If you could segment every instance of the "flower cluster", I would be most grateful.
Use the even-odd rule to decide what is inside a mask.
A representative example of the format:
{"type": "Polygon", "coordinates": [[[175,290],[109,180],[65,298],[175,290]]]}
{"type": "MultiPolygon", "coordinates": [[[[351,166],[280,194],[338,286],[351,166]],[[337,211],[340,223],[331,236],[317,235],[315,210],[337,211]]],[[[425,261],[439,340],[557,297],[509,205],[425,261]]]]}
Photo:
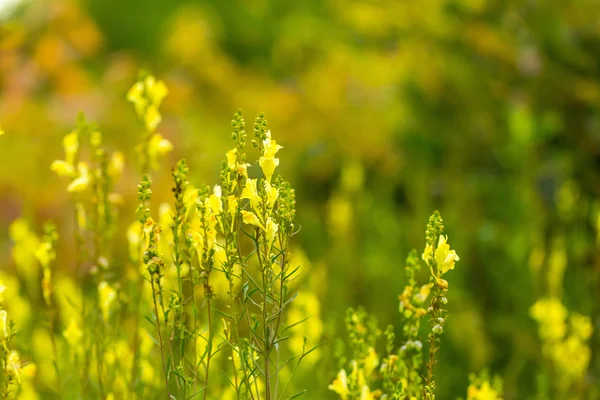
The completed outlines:
{"type": "Polygon", "coordinates": [[[393,325],[388,327],[385,332],[386,342],[386,355],[381,360],[375,350],[376,339],[381,335],[373,318],[368,316],[364,310],[349,310],[346,320],[349,341],[352,350],[351,373],[342,368],[329,388],[338,394],[341,399],[416,399],[423,400],[435,398],[435,384],[433,372],[440,340],[446,320],[446,312],[448,283],[442,276],[453,269],[459,258],[455,250],[451,249],[448,243],[448,237],[442,234],[444,228],[442,218],[436,210],[429,220],[426,233],[426,246],[421,258],[430,271],[429,283],[423,285],[418,283],[418,276],[421,266],[416,250],[412,251],[406,261],[405,270],[406,284],[402,293],[399,297],[399,311],[402,317],[402,330],[401,345],[397,348],[393,325]],[[421,319],[428,315],[432,326],[429,335],[429,352],[427,362],[423,366],[423,357],[424,345],[420,338],[421,319]],[[372,389],[380,385],[382,389],[372,389]]]}

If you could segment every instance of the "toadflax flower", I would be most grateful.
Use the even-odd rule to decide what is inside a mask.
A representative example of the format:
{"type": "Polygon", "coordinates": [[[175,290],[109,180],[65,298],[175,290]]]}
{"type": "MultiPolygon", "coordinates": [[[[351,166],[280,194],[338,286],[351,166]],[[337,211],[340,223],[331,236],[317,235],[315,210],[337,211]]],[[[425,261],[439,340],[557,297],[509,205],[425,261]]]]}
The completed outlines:
{"type": "Polygon", "coordinates": [[[252,208],[257,209],[260,203],[260,198],[258,194],[257,187],[257,179],[247,179],[240,198],[243,199],[248,199],[252,208]]]}
{"type": "Polygon", "coordinates": [[[279,164],[279,159],[275,158],[275,154],[283,147],[277,144],[275,140],[271,140],[271,134],[269,130],[267,133],[267,138],[263,142],[264,150],[262,155],[259,160],[259,164],[264,174],[267,181],[270,182],[276,168],[279,164]]]}
{"type": "Polygon", "coordinates": [[[243,218],[243,222],[247,224],[256,226],[261,228],[264,229],[264,228],[259,219],[253,212],[242,210],[241,213],[243,218]]]}
{"type": "Polygon", "coordinates": [[[330,384],[328,388],[338,394],[342,400],[348,399],[349,391],[346,371],[343,369],[341,369],[338,374],[336,379],[330,384]]]}
{"type": "MultiPolygon", "coordinates": [[[[451,250],[449,245],[447,242],[449,236],[440,235],[437,247],[435,253],[435,261],[441,276],[450,270],[454,269],[455,262],[460,260],[455,250],[451,250]]],[[[433,250],[431,245],[426,246],[422,256],[422,259],[427,262],[431,256],[433,250]]]]}

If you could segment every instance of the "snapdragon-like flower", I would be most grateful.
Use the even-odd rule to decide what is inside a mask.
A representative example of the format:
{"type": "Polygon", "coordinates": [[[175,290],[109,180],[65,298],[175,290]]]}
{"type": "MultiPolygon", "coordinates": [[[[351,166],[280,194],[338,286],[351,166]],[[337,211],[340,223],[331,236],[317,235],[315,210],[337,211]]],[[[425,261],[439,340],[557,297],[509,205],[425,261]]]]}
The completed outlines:
{"type": "Polygon", "coordinates": [[[275,237],[278,231],[279,227],[274,221],[271,217],[268,217],[266,223],[266,236],[267,246],[269,249],[272,245],[275,239],[275,237]]]}
{"type": "Polygon", "coordinates": [[[242,210],[241,213],[243,218],[243,222],[247,224],[259,227],[263,229],[264,229],[264,227],[257,216],[253,212],[242,210]]]}
{"type": "Polygon", "coordinates": [[[228,168],[232,170],[233,171],[235,171],[237,167],[237,160],[238,150],[237,148],[233,148],[226,153],[227,163],[228,168]]]}
{"type": "Polygon", "coordinates": [[[267,181],[270,182],[276,168],[279,164],[279,159],[275,158],[275,154],[283,147],[279,145],[277,145],[276,141],[272,140],[270,131],[267,131],[267,136],[263,143],[264,150],[262,155],[259,160],[259,164],[267,181]]]}
{"type": "Polygon", "coordinates": [[[68,185],[67,190],[70,192],[81,192],[87,189],[90,183],[90,178],[88,166],[85,162],[80,162],[78,165],[78,177],[75,179],[68,185]]]}
{"type": "Polygon", "coordinates": [[[219,185],[215,185],[213,190],[213,194],[210,195],[208,200],[208,204],[210,209],[213,214],[218,215],[223,211],[223,208],[221,198],[222,191],[220,186],[219,185]]]}
{"type": "Polygon", "coordinates": [[[342,400],[346,400],[350,394],[348,384],[347,374],[345,369],[341,369],[332,384],[330,384],[328,388],[336,393],[340,396],[342,400]]]}
{"type": "Polygon", "coordinates": [[[260,203],[260,198],[258,194],[257,187],[257,179],[247,179],[240,198],[243,199],[248,199],[252,208],[257,210],[260,203]]]}
{"type": "MultiPolygon", "coordinates": [[[[451,250],[449,244],[447,243],[448,237],[440,234],[438,244],[435,251],[435,257],[434,257],[440,276],[453,269],[456,261],[459,261],[459,257],[455,250],[451,250]]],[[[424,261],[428,262],[431,256],[433,249],[431,245],[427,245],[424,250],[422,257],[424,261]]],[[[440,277],[436,277],[438,282],[443,281],[440,277]]]]}
{"type": "Polygon", "coordinates": [[[273,207],[278,197],[278,189],[274,186],[272,186],[269,182],[265,180],[264,182],[265,186],[266,198],[268,207],[271,208],[273,207]]]}
{"type": "Polygon", "coordinates": [[[132,86],[127,95],[127,99],[134,104],[135,109],[137,113],[144,122],[147,130],[153,132],[162,119],[158,109],[162,101],[168,93],[167,87],[163,81],[156,80],[154,76],[149,75],[143,80],[137,82],[132,86]]]}

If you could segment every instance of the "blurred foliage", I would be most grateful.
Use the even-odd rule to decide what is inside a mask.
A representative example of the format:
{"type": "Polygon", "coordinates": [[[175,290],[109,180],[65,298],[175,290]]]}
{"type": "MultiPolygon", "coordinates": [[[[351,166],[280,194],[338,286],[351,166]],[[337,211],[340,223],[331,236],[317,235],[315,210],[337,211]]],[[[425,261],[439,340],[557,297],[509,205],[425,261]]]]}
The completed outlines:
{"type": "MultiPolygon", "coordinates": [[[[440,209],[461,260],[453,275],[445,342],[440,354],[438,392],[443,399],[464,395],[470,373],[486,367],[503,378],[506,399],[529,398],[535,394],[542,348],[530,309],[539,297],[558,295],[569,310],[591,316],[595,328],[591,349],[600,348],[599,324],[600,168],[600,8],[596,1],[533,1],[437,0],[417,3],[382,0],[277,2],[273,0],[151,1],[86,0],[80,1],[27,2],[0,21],[0,126],[7,133],[0,138],[0,225],[6,227],[21,214],[39,228],[45,219],[55,219],[62,237],[71,238],[74,224],[66,195],[49,169],[79,109],[99,123],[108,146],[124,151],[126,161],[133,159],[140,128],[124,97],[140,66],[151,65],[171,88],[163,107],[162,132],[176,147],[165,166],[184,155],[188,158],[193,181],[216,180],[229,137],[226,123],[239,106],[252,116],[265,111],[289,161],[282,168],[297,190],[302,243],[306,285],[319,298],[324,339],[321,367],[303,375],[312,398],[334,398],[326,387],[337,371],[333,358],[333,338],[343,334],[345,308],[363,305],[384,324],[400,325],[396,299],[404,286],[403,261],[411,248],[421,246],[423,227],[432,209],[440,209]]],[[[127,168],[118,189],[125,197],[123,215],[132,215],[139,172],[127,168]]],[[[1,270],[13,270],[7,228],[1,231],[1,270]]],[[[593,352],[587,379],[592,388],[599,386],[600,358],[593,352]]],[[[73,273],[73,255],[57,260],[65,272],[73,273]]],[[[69,254],[72,243],[61,239],[59,254],[69,254]]],[[[166,173],[154,183],[168,194],[166,173]]]]}

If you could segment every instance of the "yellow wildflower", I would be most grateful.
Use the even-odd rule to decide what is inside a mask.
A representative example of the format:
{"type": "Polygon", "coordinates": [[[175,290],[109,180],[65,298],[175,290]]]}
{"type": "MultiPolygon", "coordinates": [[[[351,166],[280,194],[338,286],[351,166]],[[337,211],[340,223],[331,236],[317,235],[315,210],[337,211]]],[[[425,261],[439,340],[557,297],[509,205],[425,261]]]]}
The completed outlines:
{"type": "Polygon", "coordinates": [[[106,282],[104,281],[99,283],[98,288],[99,301],[99,305],[103,315],[104,320],[107,321],[109,317],[111,308],[117,297],[117,292],[106,282]]]}
{"type": "Polygon", "coordinates": [[[149,76],[145,78],[145,83],[148,96],[151,101],[157,108],[161,103],[168,93],[168,89],[166,85],[163,81],[159,80],[157,81],[154,76],[149,76]]]}
{"type": "MultiPolygon", "coordinates": [[[[577,313],[573,313],[570,318],[571,327],[573,334],[582,340],[586,340],[590,338],[593,332],[593,327],[591,322],[590,317],[585,316],[577,313]]],[[[0,281],[0,288],[2,285],[0,281]]],[[[0,293],[0,300],[1,298],[1,291],[0,293]]]]}
{"type": "Polygon", "coordinates": [[[241,211],[243,218],[243,222],[247,224],[256,226],[261,228],[264,229],[264,228],[259,219],[253,212],[243,210],[241,211]]]}
{"type": "Polygon", "coordinates": [[[3,295],[6,289],[6,287],[3,282],[4,281],[0,280],[0,303],[4,302],[3,301],[3,295]]]}
{"type": "Polygon", "coordinates": [[[467,400],[502,400],[502,398],[496,390],[492,388],[488,381],[485,381],[479,385],[472,384],[468,387],[467,400]]]}
{"type": "Polygon", "coordinates": [[[269,207],[273,207],[278,197],[278,189],[270,184],[268,181],[265,181],[265,186],[267,205],[269,207]]]}
{"type": "Polygon", "coordinates": [[[260,198],[258,194],[257,187],[257,179],[247,179],[245,185],[244,189],[242,190],[241,199],[248,199],[252,208],[257,209],[260,203],[260,198]]]}
{"type": "Polygon", "coordinates": [[[264,150],[262,155],[259,160],[259,164],[267,181],[270,182],[276,168],[279,164],[279,159],[275,158],[275,154],[283,147],[277,144],[275,140],[271,140],[271,134],[269,130],[267,133],[267,138],[263,142],[264,150]]]}
{"type": "Polygon", "coordinates": [[[9,353],[9,354],[7,362],[8,369],[10,374],[14,374],[14,375],[17,379],[18,382],[21,383],[20,374],[21,363],[20,362],[20,356],[18,352],[14,350],[9,353]]]}
{"type": "Polygon", "coordinates": [[[110,162],[108,166],[108,171],[109,175],[114,176],[119,176],[122,172],[124,168],[124,158],[123,153],[122,153],[118,151],[112,154],[110,162]]]}
{"type": "Polygon", "coordinates": [[[233,232],[235,220],[236,214],[237,216],[238,205],[238,201],[236,196],[234,195],[229,195],[227,199],[227,202],[228,212],[231,216],[231,222],[230,231],[233,232]]]}
{"type": "Polygon", "coordinates": [[[338,394],[343,400],[347,399],[349,395],[349,391],[347,379],[347,374],[345,370],[341,369],[338,374],[336,379],[327,387],[331,390],[338,394]]]}
{"type": "Polygon", "coordinates": [[[82,337],[83,337],[83,333],[80,328],[75,318],[72,318],[67,328],[63,333],[63,335],[70,347],[73,349],[79,344],[82,337]]]}
{"type": "Polygon", "coordinates": [[[78,172],[79,174],[77,178],[75,179],[68,185],[67,190],[70,192],[80,192],[86,190],[89,185],[90,181],[90,177],[88,167],[85,162],[80,162],[78,165],[78,172]]]}
{"type": "Polygon", "coordinates": [[[275,223],[271,217],[268,217],[266,223],[266,235],[267,245],[269,249],[272,245],[275,239],[275,237],[278,231],[278,224],[275,223]]]}
{"type": "Polygon", "coordinates": [[[56,160],[54,161],[53,161],[50,167],[51,171],[55,172],[58,176],[72,177],[76,175],[76,173],[75,169],[72,164],[69,163],[63,160],[56,160]]]}
{"type": "Polygon", "coordinates": [[[262,156],[261,156],[259,160],[259,164],[267,181],[270,182],[271,179],[277,166],[279,165],[279,160],[280,159],[271,157],[269,158],[262,156]]]}
{"type": "Polygon", "coordinates": [[[163,156],[172,151],[173,147],[172,143],[167,139],[163,137],[160,133],[155,133],[150,139],[148,145],[148,154],[150,158],[150,163],[155,170],[159,169],[158,160],[158,156],[163,156]]]}
{"type": "Polygon", "coordinates": [[[238,152],[237,148],[236,148],[229,150],[226,154],[228,168],[232,170],[236,170],[237,162],[237,156],[238,152]]]}
{"type": "Polygon", "coordinates": [[[79,148],[79,144],[78,135],[77,131],[74,131],[64,136],[63,141],[63,146],[65,153],[66,162],[72,165],[74,164],[75,158],[79,148]]]}
{"type": "Polygon", "coordinates": [[[2,339],[7,338],[8,336],[8,330],[7,311],[3,309],[1,310],[0,311],[0,334],[2,339]]]}
{"type": "Polygon", "coordinates": [[[223,208],[221,200],[221,188],[219,185],[215,185],[213,191],[213,195],[212,193],[209,197],[208,202],[209,207],[213,214],[218,215],[222,212],[223,208]]]}
{"type": "Polygon", "coordinates": [[[459,258],[455,251],[456,250],[450,250],[450,247],[447,243],[448,236],[440,235],[438,245],[435,254],[435,258],[439,271],[443,274],[450,270],[454,269],[454,265],[456,261],[459,261],[459,258]]]}
{"type": "Polygon", "coordinates": [[[0,136],[4,135],[5,133],[5,132],[0,126],[0,136]]]}
{"type": "Polygon", "coordinates": [[[146,128],[149,132],[153,132],[161,121],[162,118],[156,106],[150,105],[147,109],[144,116],[144,121],[146,128]]]}
{"type": "Polygon", "coordinates": [[[542,339],[550,341],[558,340],[564,337],[566,330],[566,326],[565,322],[567,315],[567,310],[557,298],[546,298],[544,299],[540,299],[532,306],[530,311],[531,315],[540,325],[539,332],[542,339]]]}
{"type": "Polygon", "coordinates": [[[375,397],[373,393],[372,393],[367,385],[363,385],[361,391],[361,393],[360,400],[375,400],[375,397]]]}
{"type": "Polygon", "coordinates": [[[365,367],[366,375],[369,375],[378,367],[379,363],[379,359],[377,354],[374,348],[370,347],[368,350],[368,354],[364,361],[365,363],[365,367]]]}

